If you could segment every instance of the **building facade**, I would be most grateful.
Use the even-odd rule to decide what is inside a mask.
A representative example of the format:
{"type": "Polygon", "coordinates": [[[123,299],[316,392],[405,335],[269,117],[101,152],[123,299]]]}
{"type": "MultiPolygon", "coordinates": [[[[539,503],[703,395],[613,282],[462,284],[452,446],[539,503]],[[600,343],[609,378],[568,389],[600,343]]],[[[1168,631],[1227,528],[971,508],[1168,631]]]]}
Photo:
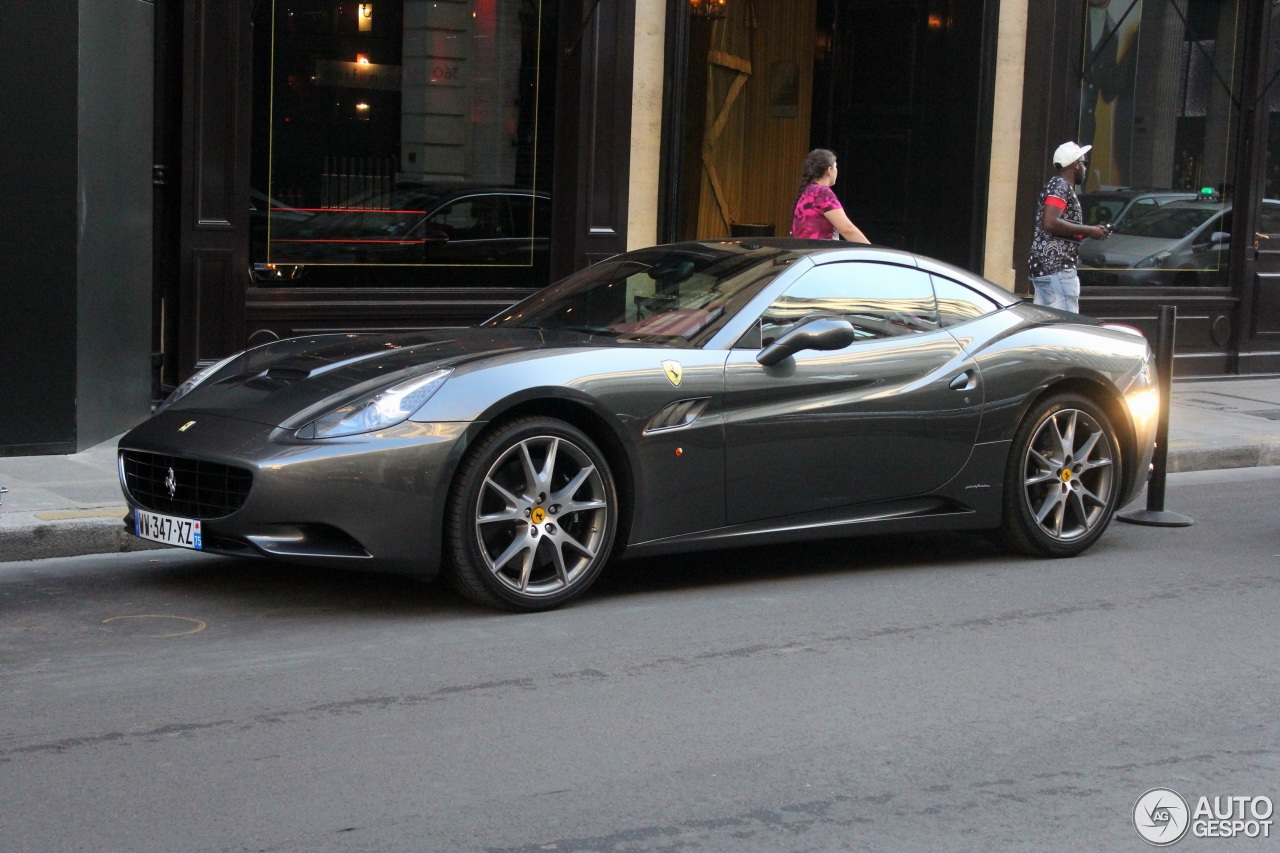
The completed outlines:
{"type": "Polygon", "coordinates": [[[1178,306],[1178,373],[1210,375],[1272,371],[1280,364],[1280,302],[1270,293],[1280,272],[1280,194],[1270,153],[1279,143],[1275,6],[1236,0],[378,0],[83,0],[43,19],[11,15],[4,25],[12,79],[37,60],[48,70],[11,112],[25,119],[6,140],[4,199],[29,214],[10,217],[0,338],[5,358],[0,454],[72,452],[111,437],[145,416],[151,401],[200,367],[247,346],[295,334],[419,329],[475,323],[574,269],[628,248],[679,239],[787,233],[802,157],[811,147],[833,148],[841,160],[838,196],[872,241],[936,256],[1026,293],[1025,255],[1051,151],[1067,138],[1094,145],[1090,180],[1081,190],[1089,217],[1119,225],[1110,242],[1082,246],[1083,312],[1153,330],[1160,304],[1178,306]],[[52,25],[63,48],[37,57],[52,25]]]}

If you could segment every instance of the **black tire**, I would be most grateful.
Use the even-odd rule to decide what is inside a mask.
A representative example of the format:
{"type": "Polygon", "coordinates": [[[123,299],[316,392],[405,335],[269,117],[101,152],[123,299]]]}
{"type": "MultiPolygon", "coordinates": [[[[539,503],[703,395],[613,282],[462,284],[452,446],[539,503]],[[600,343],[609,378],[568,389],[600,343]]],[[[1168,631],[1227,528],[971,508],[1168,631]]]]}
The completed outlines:
{"type": "Polygon", "coordinates": [[[1091,399],[1077,394],[1059,394],[1040,401],[1029,411],[1014,435],[1004,480],[1002,542],[1012,549],[1037,556],[1068,557],[1082,553],[1102,535],[1115,512],[1123,480],[1119,439],[1106,413],[1091,399]]]}
{"type": "Polygon", "coordinates": [[[565,422],[549,417],[523,417],[498,426],[467,452],[453,483],[447,508],[445,571],[455,587],[467,598],[482,604],[515,611],[539,611],[557,607],[584,593],[598,576],[613,547],[619,509],[614,478],[603,453],[584,432],[565,422]]]}

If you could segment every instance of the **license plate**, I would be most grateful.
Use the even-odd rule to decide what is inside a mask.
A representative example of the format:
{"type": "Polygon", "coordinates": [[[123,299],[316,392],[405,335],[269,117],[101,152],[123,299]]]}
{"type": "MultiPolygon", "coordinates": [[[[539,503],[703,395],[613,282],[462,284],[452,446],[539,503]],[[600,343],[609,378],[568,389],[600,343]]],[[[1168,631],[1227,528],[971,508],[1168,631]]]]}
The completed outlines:
{"type": "Polygon", "coordinates": [[[160,515],[140,510],[135,510],[135,534],[141,538],[176,546],[198,550],[202,549],[201,534],[201,522],[197,520],[160,515]]]}

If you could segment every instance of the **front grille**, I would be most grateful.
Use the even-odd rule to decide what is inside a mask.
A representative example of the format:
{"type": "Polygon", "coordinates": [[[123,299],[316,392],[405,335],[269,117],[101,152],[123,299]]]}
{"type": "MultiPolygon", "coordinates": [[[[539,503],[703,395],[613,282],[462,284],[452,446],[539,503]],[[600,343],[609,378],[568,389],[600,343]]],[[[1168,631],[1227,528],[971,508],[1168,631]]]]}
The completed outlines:
{"type": "Polygon", "coordinates": [[[122,472],[126,490],[138,505],[147,510],[159,513],[199,519],[215,519],[231,514],[244,504],[252,484],[252,473],[248,470],[219,463],[193,460],[169,455],[125,450],[122,454],[122,472]],[[170,496],[170,484],[174,492],[170,496]]]}

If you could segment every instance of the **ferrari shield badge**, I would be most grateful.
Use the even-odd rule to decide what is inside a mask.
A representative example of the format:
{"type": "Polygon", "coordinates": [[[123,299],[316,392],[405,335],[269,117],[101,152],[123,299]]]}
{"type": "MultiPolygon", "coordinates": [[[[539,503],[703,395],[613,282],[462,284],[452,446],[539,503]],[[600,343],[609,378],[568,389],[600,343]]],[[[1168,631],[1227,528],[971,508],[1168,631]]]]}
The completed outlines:
{"type": "Polygon", "coordinates": [[[683,372],[681,364],[673,360],[666,360],[662,362],[662,367],[669,381],[675,386],[679,386],[682,380],[683,372]]]}

